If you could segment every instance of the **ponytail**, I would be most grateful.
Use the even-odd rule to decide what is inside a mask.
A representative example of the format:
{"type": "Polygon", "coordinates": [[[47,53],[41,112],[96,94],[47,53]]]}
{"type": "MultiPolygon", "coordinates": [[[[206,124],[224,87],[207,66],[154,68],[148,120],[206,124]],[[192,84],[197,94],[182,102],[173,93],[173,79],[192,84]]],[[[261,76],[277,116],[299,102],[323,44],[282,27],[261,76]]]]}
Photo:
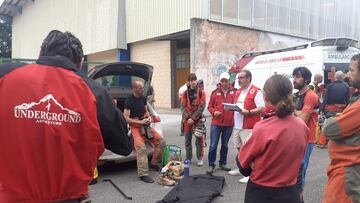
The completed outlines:
{"type": "Polygon", "coordinates": [[[280,100],[276,105],[276,113],[277,117],[282,118],[293,113],[294,111],[294,106],[293,99],[291,94],[290,94],[285,97],[285,98],[280,100]]]}

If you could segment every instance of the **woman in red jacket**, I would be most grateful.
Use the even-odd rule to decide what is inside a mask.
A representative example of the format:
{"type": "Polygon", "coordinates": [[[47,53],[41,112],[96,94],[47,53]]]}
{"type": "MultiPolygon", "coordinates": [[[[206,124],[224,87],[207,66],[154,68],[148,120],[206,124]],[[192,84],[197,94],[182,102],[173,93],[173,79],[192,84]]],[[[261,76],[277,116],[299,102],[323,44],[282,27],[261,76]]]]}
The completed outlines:
{"type": "Polygon", "coordinates": [[[298,171],[305,152],[307,141],[307,137],[309,130],[305,123],[300,119],[292,115],[294,110],[294,105],[292,99],[292,85],[289,79],[281,75],[274,75],[267,80],[264,86],[264,98],[266,106],[272,105],[276,106],[275,115],[259,122],[254,126],[251,137],[249,139],[241,149],[237,159],[237,163],[241,173],[245,176],[251,176],[247,186],[245,196],[245,203],[281,202],[292,203],[299,203],[300,199],[296,185],[298,171]]]}

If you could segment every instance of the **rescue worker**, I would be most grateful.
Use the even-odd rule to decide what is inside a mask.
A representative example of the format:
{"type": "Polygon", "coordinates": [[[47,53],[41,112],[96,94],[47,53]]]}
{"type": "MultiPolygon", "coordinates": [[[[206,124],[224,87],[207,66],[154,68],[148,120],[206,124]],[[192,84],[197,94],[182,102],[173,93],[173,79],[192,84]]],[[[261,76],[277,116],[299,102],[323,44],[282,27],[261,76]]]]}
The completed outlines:
{"type": "Polygon", "coordinates": [[[104,150],[104,145],[108,149],[117,154],[125,156],[130,154],[132,150],[132,138],[128,136],[127,125],[122,113],[115,106],[112,98],[103,86],[79,73],[83,62],[83,51],[81,42],[72,33],[53,30],[47,36],[42,43],[39,57],[35,64],[15,63],[0,64],[0,100],[1,104],[0,119],[0,150],[2,166],[0,168],[0,202],[80,202],[87,198],[88,192],[88,186],[93,177],[93,173],[98,159],[104,150]]]}
{"type": "Polygon", "coordinates": [[[318,96],[314,92],[309,89],[308,84],[310,83],[312,74],[311,74],[310,70],[305,67],[298,67],[293,70],[293,84],[295,89],[300,90],[294,94],[296,99],[295,106],[295,115],[300,118],[305,122],[309,129],[308,142],[304,158],[300,167],[298,181],[300,199],[303,203],[303,191],[305,184],[305,179],[306,171],[308,167],[311,153],[312,153],[313,147],[315,140],[316,126],[318,122],[318,112],[314,110],[317,109],[319,104],[318,103],[318,96]]]}
{"type": "Polygon", "coordinates": [[[136,152],[138,175],[141,180],[146,183],[153,183],[154,181],[148,174],[148,157],[145,142],[147,139],[151,142],[154,147],[154,151],[150,165],[149,167],[159,172],[160,168],[159,164],[162,162],[162,155],[165,148],[166,144],[164,140],[161,136],[154,128],[150,127],[152,121],[151,117],[147,108],[147,103],[146,99],[144,95],[144,84],[139,81],[135,81],[132,85],[133,93],[129,96],[125,102],[124,112],[125,120],[129,123],[130,127],[134,140],[134,147],[136,152]]]}
{"type": "Polygon", "coordinates": [[[334,116],[338,113],[341,113],[345,108],[349,101],[349,97],[350,95],[349,90],[349,86],[344,82],[345,76],[345,74],[341,71],[337,71],[335,74],[335,80],[326,87],[326,93],[325,93],[323,105],[324,107],[323,111],[326,118],[328,118],[334,116]]]}
{"type": "MultiPolygon", "coordinates": [[[[320,83],[322,83],[323,79],[323,75],[318,73],[314,75],[314,81],[312,82],[308,85],[309,89],[313,91],[318,96],[319,102],[319,103],[316,109],[314,110],[319,113],[321,106],[322,108],[323,98],[323,92],[321,87],[320,89],[320,83]]],[[[315,134],[315,145],[321,148],[324,146],[321,143],[323,142],[324,138],[321,134],[321,125],[323,124],[318,122],[316,127],[315,134]]],[[[322,121],[322,119],[318,119],[318,121],[322,121]]]]}
{"type": "Polygon", "coordinates": [[[237,164],[242,174],[251,177],[247,185],[245,195],[245,203],[299,203],[300,199],[296,183],[298,171],[306,149],[308,132],[309,130],[304,122],[293,115],[294,105],[292,95],[292,85],[290,80],[284,76],[280,75],[273,75],[265,82],[264,89],[264,99],[267,106],[275,107],[275,114],[257,123],[253,128],[252,135],[246,143],[242,146],[237,159],[237,164]]]}
{"type": "MultiPolygon", "coordinates": [[[[341,71],[337,71],[335,74],[335,80],[326,87],[326,91],[324,96],[323,103],[321,106],[321,112],[325,118],[328,118],[334,116],[338,113],[341,113],[345,108],[349,101],[350,94],[349,92],[349,88],[348,84],[344,82],[345,76],[345,74],[341,71]]],[[[321,148],[325,148],[327,143],[326,139],[322,133],[319,140],[319,144],[315,146],[321,148]]]]}
{"type": "MultiPolygon", "coordinates": [[[[182,98],[184,93],[188,88],[188,82],[185,83],[185,84],[180,87],[178,91],[178,95],[180,103],[181,103],[182,98]]],[[[180,128],[180,136],[184,136],[184,127],[183,123],[185,122],[183,122],[184,118],[182,114],[182,116],[180,128]]]]}
{"type": "Polygon", "coordinates": [[[314,91],[319,97],[320,91],[319,86],[321,82],[322,84],[323,78],[322,74],[317,73],[317,74],[314,75],[314,81],[312,82],[308,85],[310,90],[314,91]]]}
{"type": "MultiPolygon", "coordinates": [[[[184,93],[181,100],[181,110],[183,118],[182,125],[184,125],[185,148],[186,150],[186,157],[191,163],[192,157],[192,139],[195,127],[200,123],[200,119],[202,118],[202,114],[205,108],[206,102],[206,97],[205,93],[202,89],[197,87],[197,77],[194,73],[190,73],[188,77],[188,88],[184,93]]],[[[205,143],[204,137],[196,137],[196,149],[197,165],[202,167],[204,156],[204,141],[205,143]]]]}
{"type": "MultiPolygon", "coordinates": [[[[328,180],[325,190],[323,200],[324,203],[358,203],[360,199],[360,141],[360,93],[358,91],[352,95],[349,104],[341,114],[335,117],[328,118],[325,122],[323,128],[323,132],[326,138],[330,140],[328,144],[328,149],[331,162],[327,170],[328,180]]],[[[356,89],[360,89],[360,54],[356,54],[351,59],[348,75],[350,80],[350,85],[356,89]]]]}
{"type": "Polygon", "coordinates": [[[210,100],[208,104],[208,109],[212,116],[212,121],[210,133],[210,144],[208,156],[209,166],[209,170],[206,172],[211,175],[214,172],[217,153],[217,149],[219,140],[221,137],[221,144],[219,165],[220,169],[226,171],[232,170],[226,166],[227,162],[228,147],[228,143],[233,129],[234,121],[233,117],[234,112],[229,110],[224,109],[223,103],[234,103],[235,93],[234,89],[231,85],[229,81],[230,77],[229,73],[225,72],[220,75],[220,83],[216,86],[219,86],[211,93],[210,100]]]}
{"type": "MultiPolygon", "coordinates": [[[[238,152],[241,148],[241,147],[249,137],[251,135],[252,129],[257,122],[261,120],[261,115],[264,105],[263,95],[260,89],[251,83],[252,79],[252,73],[248,70],[244,69],[237,74],[238,83],[240,87],[237,91],[235,95],[234,103],[238,104],[241,108],[243,110],[239,112],[235,111],[234,116],[234,128],[232,134],[234,145],[238,152]]],[[[239,169],[235,169],[228,172],[231,175],[240,175],[239,169]]],[[[244,177],[239,180],[239,182],[244,184],[248,182],[249,177],[244,177]]]]}

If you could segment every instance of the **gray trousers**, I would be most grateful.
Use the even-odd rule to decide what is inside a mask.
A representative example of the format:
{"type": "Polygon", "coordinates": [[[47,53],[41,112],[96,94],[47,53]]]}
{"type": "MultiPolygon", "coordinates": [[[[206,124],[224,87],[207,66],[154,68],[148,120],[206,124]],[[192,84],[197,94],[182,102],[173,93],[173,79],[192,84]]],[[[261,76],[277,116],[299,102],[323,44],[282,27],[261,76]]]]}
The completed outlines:
{"type": "Polygon", "coordinates": [[[193,155],[192,152],[192,139],[193,137],[197,140],[195,141],[196,147],[196,155],[198,160],[203,160],[204,158],[204,147],[205,143],[204,142],[204,138],[200,138],[193,136],[192,131],[191,133],[185,133],[185,143],[186,155],[186,159],[191,160],[193,155]]]}

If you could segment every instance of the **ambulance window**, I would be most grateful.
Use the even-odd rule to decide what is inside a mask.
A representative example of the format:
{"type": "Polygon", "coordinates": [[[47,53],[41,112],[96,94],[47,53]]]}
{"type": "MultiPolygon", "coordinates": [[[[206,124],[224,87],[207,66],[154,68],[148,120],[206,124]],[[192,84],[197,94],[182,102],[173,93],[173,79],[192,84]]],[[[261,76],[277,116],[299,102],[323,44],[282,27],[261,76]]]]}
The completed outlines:
{"type": "Polygon", "coordinates": [[[350,47],[353,47],[360,48],[359,43],[356,41],[352,41],[350,45],[350,47]]]}
{"type": "Polygon", "coordinates": [[[331,46],[335,44],[336,39],[324,39],[326,40],[322,40],[311,43],[312,48],[313,47],[318,46],[331,46]]]}

